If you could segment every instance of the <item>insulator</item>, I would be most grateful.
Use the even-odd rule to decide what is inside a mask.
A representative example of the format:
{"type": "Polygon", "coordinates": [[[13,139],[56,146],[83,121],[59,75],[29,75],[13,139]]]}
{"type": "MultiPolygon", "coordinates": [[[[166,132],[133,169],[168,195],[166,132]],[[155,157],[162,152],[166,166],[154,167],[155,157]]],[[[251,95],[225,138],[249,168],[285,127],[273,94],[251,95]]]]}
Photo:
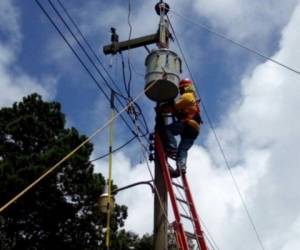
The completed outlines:
{"type": "Polygon", "coordinates": [[[150,141],[154,141],[155,137],[154,133],[150,133],[149,135],[149,139],[150,141]]]}
{"type": "Polygon", "coordinates": [[[150,162],[154,161],[155,158],[153,153],[150,153],[149,156],[149,161],[152,161],[150,162]]]}
{"type": "Polygon", "coordinates": [[[170,6],[166,3],[164,3],[160,1],[161,2],[158,2],[155,6],[155,10],[158,16],[159,14],[160,16],[161,8],[164,12],[164,14],[167,14],[169,12],[170,8],[170,6]]]}
{"type": "Polygon", "coordinates": [[[153,143],[150,143],[149,145],[149,149],[150,151],[154,151],[155,147],[153,143]]]}

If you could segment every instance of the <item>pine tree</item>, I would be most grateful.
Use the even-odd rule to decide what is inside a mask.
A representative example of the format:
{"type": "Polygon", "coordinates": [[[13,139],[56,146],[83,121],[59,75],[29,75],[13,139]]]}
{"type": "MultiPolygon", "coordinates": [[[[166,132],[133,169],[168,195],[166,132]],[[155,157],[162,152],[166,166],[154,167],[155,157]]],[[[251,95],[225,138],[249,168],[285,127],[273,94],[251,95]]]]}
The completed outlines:
{"type": "MultiPolygon", "coordinates": [[[[104,229],[106,222],[105,215],[98,215],[97,199],[103,191],[105,181],[102,175],[93,173],[93,165],[88,161],[93,148],[92,144],[88,143],[61,166],[59,170],[49,176],[37,186],[0,214],[0,249],[40,249],[104,249],[104,229]]],[[[66,128],[64,115],[61,111],[60,103],[54,102],[44,102],[39,94],[33,94],[24,98],[22,102],[14,103],[12,107],[8,107],[0,109],[0,205],[2,205],[32,182],[49,168],[61,159],[74,148],[87,138],[79,133],[75,128],[66,128]]],[[[127,216],[127,207],[117,205],[112,217],[112,237],[117,237],[117,229],[124,225],[124,221],[127,216]]]]}

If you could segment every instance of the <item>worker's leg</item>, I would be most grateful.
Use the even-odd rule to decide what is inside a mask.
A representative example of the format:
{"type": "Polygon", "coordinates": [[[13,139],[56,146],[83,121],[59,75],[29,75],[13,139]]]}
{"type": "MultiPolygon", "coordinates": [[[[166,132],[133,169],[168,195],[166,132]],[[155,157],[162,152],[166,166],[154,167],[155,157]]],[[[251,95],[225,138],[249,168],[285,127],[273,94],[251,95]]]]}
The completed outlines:
{"type": "Polygon", "coordinates": [[[186,164],[188,152],[189,148],[190,149],[194,142],[195,138],[182,136],[181,141],[179,145],[177,154],[177,158],[176,165],[177,163],[177,168],[185,172],[186,168],[186,164]]]}
{"type": "Polygon", "coordinates": [[[181,135],[181,140],[178,148],[177,157],[177,161],[176,161],[178,170],[179,169],[181,169],[181,170],[184,174],[186,170],[186,163],[187,159],[188,151],[192,146],[195,140],[199,134],[199,131],[188,125],[186,125],[183,130],[183,132],[181,135]]]}
{"type": "Polygon", "coordinates": [[[184,124],[183,123],[178,121],[179,122],[175,122],[166,126],[166,131],[165,129],[166,137],[166,145],[167,149],[173,150],[177,150],[177,142],[175,136],[181,134],[182,134],[184,128],[184,124]]]}

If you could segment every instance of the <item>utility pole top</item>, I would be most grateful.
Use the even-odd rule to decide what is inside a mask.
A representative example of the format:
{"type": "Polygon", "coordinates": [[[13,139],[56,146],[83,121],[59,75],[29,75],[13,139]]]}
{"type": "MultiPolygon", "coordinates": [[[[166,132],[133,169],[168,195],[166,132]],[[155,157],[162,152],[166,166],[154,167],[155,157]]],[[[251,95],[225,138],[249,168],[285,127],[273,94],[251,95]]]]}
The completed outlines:
{"type": "Polygon", "coordinates": [[[166,16],[170,9],[169,5],[161,0],[155,5],[155,11],[160,17],[159,27],[157,32],[153,34],[137,38],[119,42],[119,37],[117,33],[115,28],[111,27],[111,44],[103,46],[103,50],[104,54],[115,54],[122,51],[136,48],[146,46],[152,44],[157,44],[159,48],[169,48],[169,39],[171,35],[169,31],[169,25],[166,16]]]}
{"type": "Polygon", "coordinates": [[[159,40],[158,47],[161,48],[169,48],[169,37],[170,39],[169,25],[168,21],[166,18],[167,13],[168,13],[170,8],[168,4],[163,2],[162,0],[155,5],[155,10],[158,16],[159,14],[160,18],[159,27],[158,33],[159,31],[159,40]]]}
{"type": "Polygon", "coordinates": [[[157,14],[158,15],[160,16],[162,12],[165,14],[167,14],[169,12],[170,8],[168,4],[163,2],[164,1],[162,1],[158,2],[155,6],[155,10],[157,14]]]}

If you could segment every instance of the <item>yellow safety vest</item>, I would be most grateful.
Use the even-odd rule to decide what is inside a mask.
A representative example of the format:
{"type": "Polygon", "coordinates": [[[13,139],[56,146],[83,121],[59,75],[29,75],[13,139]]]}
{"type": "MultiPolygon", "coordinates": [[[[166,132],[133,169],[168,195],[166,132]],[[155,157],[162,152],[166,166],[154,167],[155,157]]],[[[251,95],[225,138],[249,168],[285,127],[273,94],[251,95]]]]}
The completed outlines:
{"type": "Polygon", "coordinates": [[[200,125],[200,121],[198,122],[194,120],[195,116],[199,114],[200,116],[200,109],[198,104],[194,93],[189,92],[187,93],[182,94],[175,104],[175,113],[177,114],[178,118],[184,121],[196,130],[199,131],[200,125]]]}

